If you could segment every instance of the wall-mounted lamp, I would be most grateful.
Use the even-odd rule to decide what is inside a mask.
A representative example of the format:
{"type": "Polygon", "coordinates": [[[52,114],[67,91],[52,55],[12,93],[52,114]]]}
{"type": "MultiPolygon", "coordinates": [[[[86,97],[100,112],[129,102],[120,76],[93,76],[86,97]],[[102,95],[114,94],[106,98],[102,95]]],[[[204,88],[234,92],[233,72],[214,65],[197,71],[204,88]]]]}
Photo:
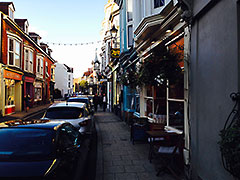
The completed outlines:
{"type": "Polygon", "coordinates": [[[166,33],[172,33],[173,29],[172,26],[169,25],[166,30],[166,33]]]}
{"type": "Polygon", "coordinates": [[[110,28],[110,30],[111,36],[115,38],[116,38],[116,37],[118,30],[118,28],[117,30],[114,24],[111,30],[110,28]]]}

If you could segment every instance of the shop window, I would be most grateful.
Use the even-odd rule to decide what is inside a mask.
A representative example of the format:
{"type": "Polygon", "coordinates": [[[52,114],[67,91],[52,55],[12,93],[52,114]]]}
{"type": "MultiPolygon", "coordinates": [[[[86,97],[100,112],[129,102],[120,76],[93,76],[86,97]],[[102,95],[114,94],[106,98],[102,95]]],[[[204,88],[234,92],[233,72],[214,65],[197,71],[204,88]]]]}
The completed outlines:
{"type": "Polygon", "coordinates": [[[169,101],[169,124],[167,125],[174,127],[178,129],[183,130],[184,124],[184,102],[173,101],[169,101]]]}
{"type": "Polygon", "coordinates": [[[167,114],[168,114],[167,120],[168,126],[171,126],[178,129],[183,130],[184,124],[184,78],[183,80],[184,74],[181,75],[183,76],[179,78],[178,81],[173,84],[172,85],[170,81],[169,83],[168,90],[167,88],[168,93],[167,102],[168,110],[167,114]]]}
{"type": "Polygon", "coordinates": [[[148,86],[146,87],[145,96],[145,115],[151,118],[157,119],[156,118],[159,116],[164,117],[162,118],[166,119],[166,87],[162,86],[148,86]]]}
{"type": "Polygon", "coordinates": [[[40,88],[35,88],[35,97],[34,97],[36,101],[37,99],[37,101],[42,99],[42,89],[40,88]]]}
{"type": "Polygon", "coordinates": [[[16,104],[14,103],[15,101],[14,102],[15,97],[14,99],[15,95],[15,81],[13,80],[6,80],[5,93],[5,104],[6,106],[10,106],[16,104]]]}

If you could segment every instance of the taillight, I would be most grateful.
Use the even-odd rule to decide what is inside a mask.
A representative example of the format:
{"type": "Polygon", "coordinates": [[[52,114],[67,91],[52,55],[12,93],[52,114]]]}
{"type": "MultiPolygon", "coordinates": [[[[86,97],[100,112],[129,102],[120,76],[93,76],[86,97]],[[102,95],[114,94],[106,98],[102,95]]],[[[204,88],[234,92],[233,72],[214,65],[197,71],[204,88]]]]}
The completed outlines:
{"type": "Polygon", "coordinates": [[[89,121],[83,121],[78,124],[81,126],[87,126],[88,122],[89,121]]]}

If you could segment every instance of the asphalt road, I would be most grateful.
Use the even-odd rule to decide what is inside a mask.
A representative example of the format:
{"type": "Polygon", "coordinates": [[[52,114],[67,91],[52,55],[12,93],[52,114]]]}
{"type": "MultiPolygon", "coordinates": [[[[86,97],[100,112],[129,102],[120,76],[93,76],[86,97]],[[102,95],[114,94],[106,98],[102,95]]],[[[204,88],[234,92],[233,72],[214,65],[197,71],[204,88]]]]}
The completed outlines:
{"type": "MultiPolygon", "coordinates": [[[[74,177],[70,178],[64,178],[67,180],[95,180],[96,174],[96,168],[97,150],[97,132],[95,128],[93,135],[86,141],[88,141],[89,149],[86,159],[86,161],[84,164],[85,166],[83,167],[79,164],[81,163],[76,163],[76,168],[74,177]]],[[[24,120],[40,119],[43,116],[44,112],[40,112],[40,113],[35,114],[28,117],[24,120]]]]}

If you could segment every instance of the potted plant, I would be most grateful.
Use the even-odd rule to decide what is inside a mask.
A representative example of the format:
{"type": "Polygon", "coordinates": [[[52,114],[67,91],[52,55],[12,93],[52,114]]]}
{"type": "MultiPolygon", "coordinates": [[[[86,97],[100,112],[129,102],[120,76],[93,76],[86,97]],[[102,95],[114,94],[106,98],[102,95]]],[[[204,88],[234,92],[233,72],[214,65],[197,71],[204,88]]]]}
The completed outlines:
{"type": "Polygon", "coordinates": [[[231,93],[231,98],[236,101],[236,103],[225,124],[224,129],[220,131],[220,141],[217,143],[219,144],[222,158],[223,165],[225,169],[238,179],[240,179],[240,117],[237,106],[239,102],[239,97],[240,97],[239,93],[231,93]]]}

